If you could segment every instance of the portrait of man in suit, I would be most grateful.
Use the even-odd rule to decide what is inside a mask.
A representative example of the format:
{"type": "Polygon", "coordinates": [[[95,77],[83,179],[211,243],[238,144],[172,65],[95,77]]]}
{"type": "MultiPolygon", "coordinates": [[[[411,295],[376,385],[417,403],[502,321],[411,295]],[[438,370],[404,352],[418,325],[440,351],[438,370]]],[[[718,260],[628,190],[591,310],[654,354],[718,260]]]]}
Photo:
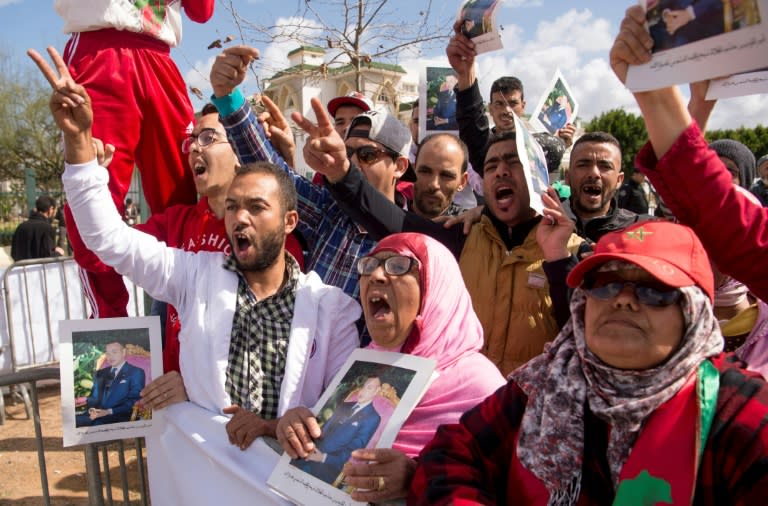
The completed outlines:
{"type": "Polygon", "coordinates": [[[305,459],[292,459],[291,464],[327,483],[332,484],[340,473],[343,466],[349,459],[352,452],[357,449],[365,448],[381,422],[381,417],[372,403],[376,395],[380,393],[382,386],[380,378],[372,376],[367,378],[359,390],[355,401],[339,403],[331,416],[322,427],[321,437],[315,441],[316,450],[305,459]]]}
{"type": "Polygon", "coordinates": [[[132,365],[126,361],[126,348],[122,342],[113,341],[106,344],[105,355],[109,367],[105,367],[97,371],[94,376],[93,387],[89,396],[78,404],[78,408],[87,407],[86,413],[76,415],[76,427],[94,426],[129,421],[131,416],[133,406],[140,398],[140,393],[145,385],[145,374],[143,369],[132,365]]]}

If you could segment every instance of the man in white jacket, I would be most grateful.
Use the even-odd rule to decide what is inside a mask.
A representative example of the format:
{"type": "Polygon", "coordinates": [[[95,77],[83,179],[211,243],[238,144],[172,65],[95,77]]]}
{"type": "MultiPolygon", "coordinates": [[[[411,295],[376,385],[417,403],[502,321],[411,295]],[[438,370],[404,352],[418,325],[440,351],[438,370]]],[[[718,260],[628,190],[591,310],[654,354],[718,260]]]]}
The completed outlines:
{"type": "Polygon", "coordinates": [[[182,377],[172,372],[157,379],[141,393],[147,405],[160,409],[154,418],[160,421],[161,434],[148,438],[152,501],[161,504],[197,504],[254,502],[254,493],[264,494],[256,503],[272,500],[264,482],[278,458],[258,436],[274,436],[277,419],[290,407],[314,404],[352,350],[359,346],[355,322],[361,314],[358,304],[338,288],[324,285],[315,273],[302,274],[292,258],[284,252],[284,237],[292,231],[297,221],[295,188],[281,170],[269,164],[253,164],[235,176],[227,195],[224,224],[233,249],[230,257],[218,252],[193,253],[167,247],[153,237],[126,226],[111,204],[107,171],[98,165],[91,135],[92,114],[89,94],[71,79],[66,66],[54,48],[48,48],[59,75],[34,50],[29,52],[54,89],[50,104],[54,118],[63,132],[66,165],[62,183],[84,242],[106,264],[144,288],[154,298],[174,304],[182,320],[180,364],[182,377]]]}

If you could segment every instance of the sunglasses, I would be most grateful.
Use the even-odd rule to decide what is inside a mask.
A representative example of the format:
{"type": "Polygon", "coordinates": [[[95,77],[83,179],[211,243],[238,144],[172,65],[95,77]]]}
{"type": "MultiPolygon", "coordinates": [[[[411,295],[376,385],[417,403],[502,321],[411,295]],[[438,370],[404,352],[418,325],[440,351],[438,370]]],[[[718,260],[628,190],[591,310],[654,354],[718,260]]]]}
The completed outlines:
{"type": "Polygon", "coordinates": [[[364,145],[357,148],[346,147],[347,158],[351,159],[353,155],[357,155],[358,160],[363,163],[369,164],[374,162],[382,155],[386,155],[396,159],[399,155],[391,151],[391,150],[368,145],[364,145]]]}
{"type": "Polygon", "coordinates": [[[213,128],[204,128],[196,135],[191,135],[183,141],[181,146],[183,154],[187,154],[191,152],[193,143],[197,143],[200,148],[204,148],[213,144],[218,143],[229,142],[226,140],[219,140],[221,134],[213,128]]]}
{"type": "Polygon", "coordinates": [[[407,274],[414,266],[418,265],[418,260],[407,256],[398,255],[389,257],[385,259],[380,259],[372,256],[368,256],[360,258],[357,263],[357,269],[359,276],[370,276],[382,263],[386,274],[394,276],[401,276],[407,274]]]}
{"type": "Polygon", "coordinates": [[[621,280],[597,280],[585,278],[582,288],[589,295],[594,298],[601,300],[610,300],[618,296],[628,285],[632,287],[633,292],[638,301],[645,305],[657,307],[665,307],[677,303],[680,298],[682,293],[677,289],[649,281],[640,281],[640,282],[621,280]]]}

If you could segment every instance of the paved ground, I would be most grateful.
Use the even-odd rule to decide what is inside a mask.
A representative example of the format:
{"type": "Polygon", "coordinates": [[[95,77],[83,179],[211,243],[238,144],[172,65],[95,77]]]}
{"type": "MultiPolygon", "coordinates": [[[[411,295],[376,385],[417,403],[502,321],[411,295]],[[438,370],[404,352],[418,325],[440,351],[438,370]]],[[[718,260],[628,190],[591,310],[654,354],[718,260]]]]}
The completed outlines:
{"type": "MultiPolygon", "coordinates": [[[[19,403],[13,404],[13,398],[5,395],[6,423],[0,426],[0,506],[37,506],[42,504],[42,490],[36,449],[33,421],[26,418],[23,405],[19,403]]],[[[40,414],[44,441],[49,489],[52,504],[59,506],[70,505],[88,505],[88,500],[84,453],[82,446],[62,448],[61,414],[58,384],[40,388],[40,414]]],[[[139,498],[135,451],[131,449],[126,452],[129,481],[129,499],[132,504],[139,504],[139,498]]],[[[117,452],[110,451],[110,474],[113,483],[119,483],[117,452]]],[[[122,504],[122,491],[113,487],[114,504],[122,504]]]]}

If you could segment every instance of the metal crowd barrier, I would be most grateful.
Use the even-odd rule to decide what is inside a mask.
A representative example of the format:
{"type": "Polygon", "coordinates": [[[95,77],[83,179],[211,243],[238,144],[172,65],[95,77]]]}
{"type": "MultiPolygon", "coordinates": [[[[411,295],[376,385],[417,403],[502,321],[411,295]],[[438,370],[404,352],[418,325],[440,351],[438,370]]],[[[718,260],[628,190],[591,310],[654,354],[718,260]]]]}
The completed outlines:
{"type": "MultiPolygon", "coordinates": [[[[34,421],[42,491],[44,504],[49,505],[50,499],[40,422],[37,386],[42,380],[59,380],[58,353],[59,336],[58,325],[59,320],[87,318],[89,310],[76,265],[70,256],[14,262],[2,274],[2,286],[0,310],[0,426],[5,422],[5,409],[2,388],[9,388],[11,394],[20,396],[24,402],[27,418],[34,421]]],[[[115,503],[112,494],[112,481],[109,471],[109,451],[117,451],[123,503],[130,504],[125,442],[120,440],[104,443],[90,444],[84,447],[89,503],[97,506],[115,503]],[[99,453],[104,467],[99,461],[99,453]]],[[[141,504],[148,504],[146,477],[143,461],[143,439],[136,439],[135,443],[141,504]]],[[[127,284],[130,297],[129,314],[140,316],[144,314],[144,291],[132,284],[127,284]]]]}
{"type": "Polygon", "coordinates": [[[45,505],[51,505],[47,477],[47,473],[39,411],[37,384],[38,381],[55,379],[59,379],[59,367],[41,367],[39,368],[31,368],[8,375],[0,375],[0,387],[23,384],[30,384],[29,388],[31,407],[31,416],[33,420],[35,431],[35,437],[38,459],[41,483],[41,488],[45,505]]]}

